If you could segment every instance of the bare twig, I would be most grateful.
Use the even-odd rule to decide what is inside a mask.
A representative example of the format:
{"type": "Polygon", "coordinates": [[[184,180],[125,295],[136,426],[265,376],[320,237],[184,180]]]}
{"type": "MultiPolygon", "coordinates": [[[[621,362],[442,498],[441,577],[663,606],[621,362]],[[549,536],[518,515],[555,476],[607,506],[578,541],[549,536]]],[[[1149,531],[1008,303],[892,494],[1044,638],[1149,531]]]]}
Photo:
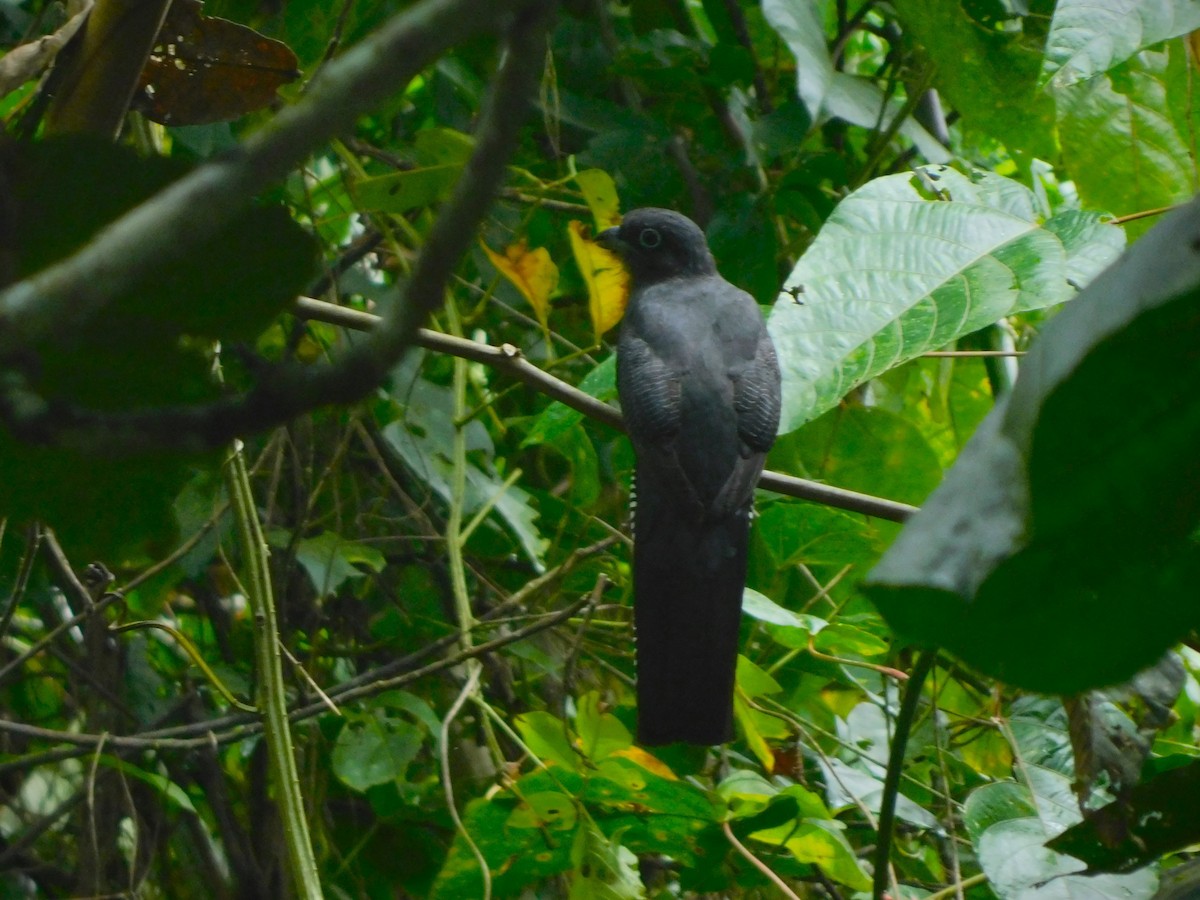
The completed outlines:
{"type": "Polygon", "coordinates": [[[739,854],[741,855],[778,888],[783,895],[791,900],[800,900],[799,896],[791,889],[784,880],[746,847],[734,834],[729,822],[725,820],[722,824],[722,829],[727,839],[739,854]]]}
{"type": "MultiPolygon", "coordinates": [[[[224,716],[202,722],[130,735],[102,735],[52,730],[0,717],[0,731],[52,742],[75,745],[81,749],[78,754],[62,753],[56,759],[87,755],[102,739],[107,746],[122,750],[185,750],[240,740],[262,732],[262,722],[247,714],[224,716]]],[[[497,650],[567,621],[592,601],[590,595],[584,595],[566,607],[517,629],[419,668],[413,668],[396,675],[391,675],[391,667],[385,666],[329,689],[326,694],[332,699],[344,703],[391,690],[462,664],[468,660],[497,650]]],[[[325,701],[316,701],[291,710],[288,717],[291,722],[304,720],[328,711],[325,701]]],[[[457,631],[446,641],[434,643],[441,648],[459,642],[457,631]]],[[[544,584],[544,576],[527,586],[544,584]]],[[[507,603],[491,612],[496,613],[509,607],[507,603]]],[[[612,541],[604,541],[601,546],[609,546],[612,541]]],[[[563,571],[559,570],[554,577],[561,577],[563,571]]]]}

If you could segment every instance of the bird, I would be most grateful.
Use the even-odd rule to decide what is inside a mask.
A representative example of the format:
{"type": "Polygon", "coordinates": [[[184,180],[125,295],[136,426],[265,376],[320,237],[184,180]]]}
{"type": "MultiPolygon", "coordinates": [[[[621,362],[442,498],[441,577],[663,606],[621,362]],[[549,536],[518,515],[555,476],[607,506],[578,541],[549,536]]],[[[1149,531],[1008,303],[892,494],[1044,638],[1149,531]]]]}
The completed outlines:
{"type": "Polygon", "coordinates": [[[633,487],[633,593],[637,687],[637,742],[643,746],[671,744],[721,745],[733,739],[733,705],[742,600],[755,487],[779,427],[781,380],[776,353],[755,299],[720,276],[701,228],[686,216],[670,210],[648,207],[631,210],[618,225],[599,232],[595,241],[619,256],[630,278],[630,294],[617,341],[617,394],[635,455],[633,487]]]}

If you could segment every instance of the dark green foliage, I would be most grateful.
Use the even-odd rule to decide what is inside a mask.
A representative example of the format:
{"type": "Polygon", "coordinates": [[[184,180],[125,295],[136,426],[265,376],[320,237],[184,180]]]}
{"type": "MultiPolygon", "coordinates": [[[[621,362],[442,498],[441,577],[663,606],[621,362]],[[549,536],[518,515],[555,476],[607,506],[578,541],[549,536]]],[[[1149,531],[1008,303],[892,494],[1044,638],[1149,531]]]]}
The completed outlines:
{"type": "MultiPolygon", "coordinates": [[[[1189,0],[1112,4],[994,0],[607,2],[563,0],[546,52],[542,86],[478,238],[497,254],[544,251],[557,270],[546,325],[473,239],[428,328],[500,346],[605,402],[615,402],[613,330],[596,340],[584,270],[573,254],[567,223],[610,226],[576,174],[612,184],[621,208],[668,206],[701,220],[721,272],[762,304],[784,368],[784,426],[767,468],[925,508],[908,526],[760,490],[740,632],[735,740],[724,750],[636,747],[627,514],[632,455],[624,436],[488,365],[429,350],[410,354],[362,405],[311,410],[275,432],[243,434],[276,591],[301,785],[326,897],[481,897],[480,852],[496,898],[766,897],[777,890],[728,838],[730,834],[804,900],[869,892],[887,756],[914,643],[940,647],[904,756],[892,857],[896,900],[955,890],[971,900],[1078,896],[1145,899],[1193,894],[1200,663],[1194,645],[1198,466],[1196,217],[1119,219],[1185,200],[1195,192],[1196,68],[1185,38],[1200,22],[1189,0]],[[982,348],[1030,352],[1018,361],[925,355],[982,348]]],[[[250,701],[259,681],[217,453],[97,453],[26,433],[9,413],[0,458],[0,896],[108,896],[132,889],[169,898],[284,896],[287,880],[268,758],[256,715],[234,709],[213,682],[250,701]],[[84,576],[93,560],[113,571],[120,601],[84,576]],[[57,561],[56,547],[104,605],[99,614],[57,561]],[[144,619],[175,629],[104,630],[144,619]]],[[[287,311],[298,293],[377,314],[395,307],[474,142],[499,54],[496,34],[455,47],[215,235],[162,264],[82,327],[63,328],[0,362],[0,390],[34,391],[61,409],[127,414],[239,395],[276,363],[314,371],[364,337],[287,311]],[[210,369],[219,342],[227,387],[210,369]]],[[[278,116],[272,109],[216,126],[159,129],[136,121],[115,144],[37,136],[40,70],[0,101],[6,130],[39,138],[0,147],[0,287],[41,272],[205,160],[228,159],[278,116]]],[[[290,45],[304,76],[281,91],[285,105],[310,95],[314,73],[417,3],[211,0],[204,7],[290,45]]],[[[60,25],[54,3],[0,1],[3,52],[60,25]]]]}

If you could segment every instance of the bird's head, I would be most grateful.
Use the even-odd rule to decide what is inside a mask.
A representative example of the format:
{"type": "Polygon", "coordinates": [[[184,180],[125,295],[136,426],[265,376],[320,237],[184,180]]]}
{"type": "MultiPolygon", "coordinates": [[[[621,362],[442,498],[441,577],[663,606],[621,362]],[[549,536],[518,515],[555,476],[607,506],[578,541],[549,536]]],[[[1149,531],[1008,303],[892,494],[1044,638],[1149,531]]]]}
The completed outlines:
{"type": "Polygon", "coordinates": [[[657,208],[640,208],[627,213],[621,225],[602,231],[596,238],[596,242],[620,255],[635,284],[644,285],[672,278],[715,274],[716,268],[702,231],[693,221],[678,212],[657,208]]]}

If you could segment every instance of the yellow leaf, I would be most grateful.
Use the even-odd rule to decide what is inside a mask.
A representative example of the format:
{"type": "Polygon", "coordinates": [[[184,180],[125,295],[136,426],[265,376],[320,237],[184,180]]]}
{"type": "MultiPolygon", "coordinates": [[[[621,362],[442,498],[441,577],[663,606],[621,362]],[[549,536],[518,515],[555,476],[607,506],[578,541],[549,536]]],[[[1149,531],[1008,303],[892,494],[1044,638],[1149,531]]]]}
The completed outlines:
{"type": "Polygon", "coordinates": [[[590,313],[597,339],[619,322],[624,312],[628,297],[628,276],[616,255],[585,237],[583,223],[573,220],[568,223],[569,237],[576,262],[588,288],[590,313]]]}
{"type": "Polygon", "coordinates": [[[515,286],[530,303],[543,327],[547,327],[551,295],[557,286],[559,277],[558,269],[543,246],[529,250],[527,243],[522,240],[507,247],[503,256],[493,251],[484,243],[483,249],[497,270],[515,286]]]}
{"type": "Polygon", "coordinates": [[[616,750],[609,755],[613,757],[620,757],[630,760],[640,767],[662,778],[674,781],[679,779],[666,764],[637,746],[630,746],[616,750]]]}
{"type": "Polygon", "coordinates": [[[615,184],[607,172],[600,169],[589,169],[576,173],[575,180],[584,196],[585,201],[592,212],[595,220],[596,231],[600,231],[619,224],[621,220],[619,209],[619,200],[615,184]]]}

